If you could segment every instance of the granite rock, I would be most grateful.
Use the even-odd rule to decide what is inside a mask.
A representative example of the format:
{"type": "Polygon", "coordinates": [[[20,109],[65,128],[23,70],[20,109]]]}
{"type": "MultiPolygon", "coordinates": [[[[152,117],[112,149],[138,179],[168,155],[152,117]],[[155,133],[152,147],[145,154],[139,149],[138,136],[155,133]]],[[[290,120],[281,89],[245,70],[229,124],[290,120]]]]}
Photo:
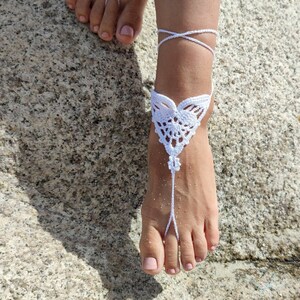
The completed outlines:
{"type": "Polygon", "coordinates": [[[148,2],[142,34],[133,47],[124,47],[115,42],[105,43],[89,31],[86,25],[79,24],[61,1],[6,1],[0,5],[1,68],[0,101],[0,299],[295,299],[300,298],[299,271],[299,175],[299,119],[299,52],[297,46],[299,20],[296,1],[246,2],[231,0],[222,3],[217,51],[214,72],[216,106],[209,125],[211,143],[214,155],[220,212],[221,241],[219,249],[194,271],[188,274],[184,272],[174,278],[161,274],[153,278],[142,273],[139,265],[138,246],[141,223],[139,212],[147,180],[147,138],[151,117],[149,107],[149,92],[154,83],[156,51],[156,32],[153,2],[148,2]]]}

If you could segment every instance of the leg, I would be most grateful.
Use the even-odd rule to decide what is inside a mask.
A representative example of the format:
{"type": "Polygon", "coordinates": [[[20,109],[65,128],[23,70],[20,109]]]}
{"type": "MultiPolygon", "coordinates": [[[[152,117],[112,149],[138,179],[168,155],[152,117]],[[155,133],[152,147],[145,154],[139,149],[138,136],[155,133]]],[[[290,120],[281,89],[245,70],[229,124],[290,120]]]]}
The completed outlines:
{"type": "MultiPolygon", "coordinates": [[[[175,196],[176,200],[175,210],[180,239],[178,243],[172,224],[164,241],[164,232],[168,219],[170,208],[171,178],[169,170],[167,166],[168,156],[163,145],[158,140],[158,136],[154,131],[154,126],[151,124],[148,148],[149,179],[147,193],[143,202],[142,211],[143,226],[140,244],[141,256],[144,271],[153,275],[159,273],[164,266],[168,274],[175,274],[179,272],[180,266],[180,260],[184,269],[188,271],[194,268],[196,263],[204,260],[208,250],[213,251],[218,243],[219,236],[218,227],[218,211],[213,161],[211,150],[208,139],[207,123],[213,108],[213,100],[195,135],[180,154],[181,168],[176,175],[175,196]]],[[[211,80],[213,56],[207,49],[182,39],[174,39],[167,42],[160,47],[159,51],[155,86],[155,90],[173,99],[176,104],[189,97],[211,92],[211,80]]],[[[219,0],[156,0],[157,27],[178,32],[207,28],[217,29],[219,13],[219,0]]],[[[216,41],[215,35],[203,34],[197,38],[214,48],[216,41]]],[[[165,37],[164,33],[159,33],[159,40],[165,37]]]]}
{"type": "Polygon", "coordinates": [[[98,34],[100,38],[106,41],[111,41],[114,34],[121,43],[125,44],[129,44],[133,42],[141,31],[142,21],[144,9],[146,4],[146,0],[65,0],[70,9],[75,9],[75,14],[78,20],[83,23],[90,23],[90,27],[91,31],[98,34]]]}

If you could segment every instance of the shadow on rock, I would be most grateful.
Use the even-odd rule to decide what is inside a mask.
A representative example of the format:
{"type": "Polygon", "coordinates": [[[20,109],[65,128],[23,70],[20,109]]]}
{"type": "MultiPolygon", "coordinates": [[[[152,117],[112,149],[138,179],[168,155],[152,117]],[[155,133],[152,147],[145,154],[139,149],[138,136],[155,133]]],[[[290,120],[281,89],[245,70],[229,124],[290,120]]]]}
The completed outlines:
{"type": "MultiPolygon", "coordinates": [[[[57,239],[61,241],[66,249],[99,271],[104,287],[109,290],[108,299],[152,299],[161,292],[161,287],[154,278],[145,274],[141,271],[138,251],[129,236],[130,226],[145,192],[147,176],[147,140],[150,121],[150,115],[146,113],[139,68],[133,48],[123,48],[115,43],[103,44],[84,27],[74,23],[73,16],[67,14],[65,10],[53,14],[59,4],[50,1],[42,13],[33,14],[31,23],[21,23],[22,35],[17,39],[5,40],[5,47],[16,50],[7,56],[4,78],[6,87],[1,114],[8,127],[18,136],[20,147],[18,178],[27,191],[33,205],[38,212],[40,224],[57,239]]],[[[12,27],[12,31],[19,27],[12,27]]]]}

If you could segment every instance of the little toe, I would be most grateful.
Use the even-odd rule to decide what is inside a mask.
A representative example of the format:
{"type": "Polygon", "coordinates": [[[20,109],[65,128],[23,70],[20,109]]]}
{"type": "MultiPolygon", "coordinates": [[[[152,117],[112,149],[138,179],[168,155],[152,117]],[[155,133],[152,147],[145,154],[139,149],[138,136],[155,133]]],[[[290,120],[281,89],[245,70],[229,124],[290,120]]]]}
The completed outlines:
{"type": "Polygon", "coordinates": [[[145,10],[146,1],[142,0],[137,0],[133,1],[130,1],[124,8],[119,18],[117,26],[116,36],[119,42],[126,44],[131,44],[135,39],[141,31],[143,16],[144,8],[145,10]]]}
{"type": "Polygon", "coordinates": [[[175,275],[180,271],[179,254],[178,241],[175,234],[171,229],[166,236],[165,239],[165,272],[171,275],[175,275]]]}
{"type": "Polygon", "coordinates": [[[92,32],[98,33],[102,19],[105,7],[105,1],[103,0],[96,0],[94,3],[90,13],[90,28],[92,32]]]}
{"type": "Polygon", "coordinates": [[[83,23],[87,23],[89,20],[90,8],[91,0],[77,0],[75,10],[77,19],[81,22],[83,23]]]}
{"type": "Polygon", "coordinates": [[[193,242],[195,257],[197,263],[204,261],[207,255],[207,242],[205,236],[204,229],[203,231],[203,226],[199,226],[201,227],[196,229],[198,230],[194,230],[192,234],[193,240],[193,242]]]}
{"type": "Polygon", "coordinates": [[[207,247],[209,251],[214,251],[216,248],[219,242],[219,238],[218,221],[218,217],[216,216],[212,216],[214,217],[207,218],[205,224],[205,235],[207,243],[207,247]]]}
{"type": "Polygon", "coordinates": [[[70,9],[74,10],[76,6],[76,0],[67,0],[65,1],[67,5],[70,9]]]}
{"type": "Polygon", "coordinates": [[[105,8],[103,16],[101,21],[100,28],[98,32],[99,37],[104,40],[108,41],[112,40],[115,30],[118,16],[119,12],[119,1],[115,0],[109,0],[106,5],[105,8]]]}
{"type": "Polygon", "coordinates": [[[192,239],[191,234],[192,233],[188,232],[184,234],[182,232],[180,235],[180,241],[179,246],[180,244],[180,249],[181,263],[183,267],[186,271],[188,271],[192,270],[195,266],[196,263],[195,258],[194,248],[192,239]]]}
{"type": "Polygon", "coordinates": [[[142,267],[145,273],[152,275],[158,274],[162,269],[164,261],[164,251],[162,239],[160,234],[157,229],[150,225],[143,225],[142,234],[139,246],[140,246],[140,252],[142,267]]]}

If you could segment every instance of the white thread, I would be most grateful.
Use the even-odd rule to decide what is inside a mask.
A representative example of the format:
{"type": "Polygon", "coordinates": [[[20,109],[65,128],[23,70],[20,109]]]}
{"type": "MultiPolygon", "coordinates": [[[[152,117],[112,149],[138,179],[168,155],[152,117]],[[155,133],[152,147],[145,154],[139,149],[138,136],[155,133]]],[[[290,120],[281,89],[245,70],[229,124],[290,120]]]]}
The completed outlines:
{"type": "Polygon", "coordinates": [[[166,227],[165,231],[164,236],[166,236],[172,221],[173,221],[175,233],[177,240],[179,240],[179,236],[178,229],[175,216],[175,201],[174,197],[175,181],[175,172],[171,171],[172,173],[172,187],[171,204],[171,210],[170,215],[167,226],[166,227]]]}
{"type": "MultiPolygon", "coordinates": [[[[155,132],[159,135],[159,140],[164,146],[166,151],[169,155],[168,168],[170,169],[172,176],[172,188],[170,214],[168,222],[165,231],[165,236],[166,236],[172,222],[173,222],[175,232],[177,240],[179,240],[179,234],[175,216],[175,173],[180,170],[180,160],[178,156],[187,145],[199,126],[209,107],[213,90],[213,82],[210,94],[203,94],[198,96],[190,97],[184,100],[177,106],[171,98],[159,93],[152,89],[151,94],[151,103],[152,121],[155,126],[155,132]]],[[[211,29],[196,30],[183,33],[178,33],[165,30],[159,28],[158,32],[165,32],[173,35],[164,39],[160,42],[158,47],[164,42],[171,39],[180,37],[192,41],[206,48],[214,54],[214,50],[207,45],[201,42],[193,38],[184,36],[188,34],[201,33],[207,32],[208,33],[218,34],[215,30],[211,29]]]]}
{"type": "Polygon", "coordinates": [[[210,46],[205,43],[194,38],[187,36],[189,35],[196,34],[211,33],[217,35],[217,31],[212,29],[206,29],[189,31],[181,33],[177,33],[175,32],[162,29],[158,29],[158,32],[167,33],[171,35],[167,37],[163,39],[162,39],[158,45],[158,48],[165,42],[172,39],[178,38],[180,37],[193,42],[202,46],[209,50],[213,55],[214,56],[215,56],[215,52],[214,51],[210,46]]]}

